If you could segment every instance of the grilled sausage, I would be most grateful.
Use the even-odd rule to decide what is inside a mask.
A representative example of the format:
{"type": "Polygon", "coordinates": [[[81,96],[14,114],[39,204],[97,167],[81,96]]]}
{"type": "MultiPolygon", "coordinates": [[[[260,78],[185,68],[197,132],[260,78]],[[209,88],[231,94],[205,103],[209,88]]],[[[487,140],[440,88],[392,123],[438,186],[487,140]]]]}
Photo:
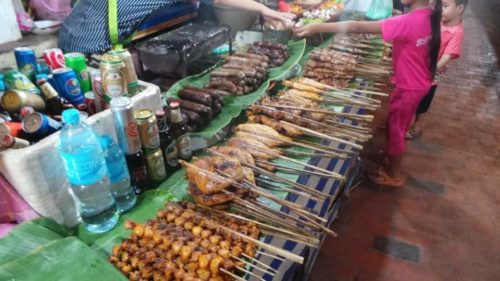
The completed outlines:
{"type": "Polygon", "coordinates": [[[244,79],[246,76],[244,72],[240,70],[232,69],[226,69],[222,68],[211,72],[210,74],[211,76],[230,77],[236,77],[242,79],[244,79]]]}
{"type": "Polygon", "coordinates": [[[213,81],[209,81],[211,82],[207,85],[207,88],[216,89],[226,91],[230,93],[230,95],[235,95],[237,91],[237,87],[231,81],[223,80],[217,80],[213,81]]]}
{"type": "Polygon", "coordinates": [[[185,88],[181,90],[178,94],[181,99],[188,100],[202,104],[210,107],[212,104],[212,98],[210,94],[202,93],[204,92],[193,91],[185,88]]]}
{"type": "Polygon", "coordinates": [[[189,121],[190,125],[195,127],[200,128],[204,127],[208,122],[205,122],[204,118],[202,118],[199,114],[194,111],[189,110],[182,108],[181,109],[181,113],[185,114],[189,119],[189,121]]]}
{"type": "Polygon", "coordinates": [[[212,111],[210,107],[205,106],[205,105],[190,101],[181,99],[171,98],[171,97],[167,99],[169,103],[174,102],[179,102],[181,108],[182,108],[196,112],[204,118],[211,120],[213,116],[212,115],[212,111]]]}

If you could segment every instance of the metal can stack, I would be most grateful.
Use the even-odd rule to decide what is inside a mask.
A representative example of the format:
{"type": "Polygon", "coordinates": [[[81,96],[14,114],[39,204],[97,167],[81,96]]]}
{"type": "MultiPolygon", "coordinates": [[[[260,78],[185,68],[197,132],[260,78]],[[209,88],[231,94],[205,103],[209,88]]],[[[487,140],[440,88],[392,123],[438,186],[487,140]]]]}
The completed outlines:
{"type": "Polygon", "coordinates": [[[113,55],[117,56],[123,59],[125,66],[125,76],[127,81],[127,85],[128,95],[130,96],[134,96],[138,91],[138,79],[134,64],[133,59],[130,53],[126,50],[114,50],[116,51],[111,51],[110,54],[113,55]]]}
{"type": "Polygon", "coordinates": [[[37,62],[34,50],[30,48],[24,47],[19,47],[14,49],[14,52],[17,65],[19,71],[28,77],[31,81],[35,80],[36,71],[37,67],[37,62]]]}
{"type": "Polygon", "coordinates": [[[126,66],[122,58],[114,55],[107,54],[102,57],[100,64],[100,68],[102,80],[102,84],[104,92],[104,99],[108,102],[115,98],[124,96],[128,96],[127,91],[127,81],[125,73],[126,69],[126,66]]]}
{"type": "Polygon", "coordinates": [[[79,81],[82,92],[85,93],[91,90],[91,83],[88,69],[87,68],[85,55],[81,53],[69,53],[64,56],[65,58],[66,66],[74,70],[78,77],[78,81],[79,81]]]}

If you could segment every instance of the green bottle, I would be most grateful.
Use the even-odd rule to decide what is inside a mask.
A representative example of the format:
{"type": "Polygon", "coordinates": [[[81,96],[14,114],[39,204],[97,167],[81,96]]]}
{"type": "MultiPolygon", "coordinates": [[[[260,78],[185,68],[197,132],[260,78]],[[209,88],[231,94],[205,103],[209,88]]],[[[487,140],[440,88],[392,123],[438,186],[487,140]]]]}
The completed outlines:
{"type": "Polygon", "coordinates": [[[76,53],[71,53],[65,54],[65,58],[66,66],[74,70],[78,77],[82,93],[85,93],[91,91],[91,81],[89,71],[88,71],[84,54],[75,52],[76,53]]]}

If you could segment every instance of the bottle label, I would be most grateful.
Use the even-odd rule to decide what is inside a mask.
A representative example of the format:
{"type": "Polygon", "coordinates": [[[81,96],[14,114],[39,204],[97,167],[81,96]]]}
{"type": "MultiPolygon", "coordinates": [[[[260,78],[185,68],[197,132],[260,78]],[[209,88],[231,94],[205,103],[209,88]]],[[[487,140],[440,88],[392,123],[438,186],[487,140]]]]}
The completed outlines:
{"type": "Polygon", "coordinates": [[[173,140],[170,145],[166,148],[165,154],[166,156],[165,157],[167,162],[166,164],[171,167],[176,167],[179,165],[178,160],[178,151],[175,140],[174,142],[173,140]]]}
{"type": "Polygon", "coordinates": [[[85,185],[92,184],[99,181],[107,175],[107,171],[106,167],[105,162],[91,157],[87,157],[63,156],[66,166],[66,172],[68,179],[71,184],[80,185],[85,185]]]}
{"type": "Polygon", "coordinates": [[[186,133],[182,135],[177,139],[177,143],[178,153],[179,157],[183,159],[189,158],[192,156],[192,152],[190,134],[188,133],[186,133]]]}

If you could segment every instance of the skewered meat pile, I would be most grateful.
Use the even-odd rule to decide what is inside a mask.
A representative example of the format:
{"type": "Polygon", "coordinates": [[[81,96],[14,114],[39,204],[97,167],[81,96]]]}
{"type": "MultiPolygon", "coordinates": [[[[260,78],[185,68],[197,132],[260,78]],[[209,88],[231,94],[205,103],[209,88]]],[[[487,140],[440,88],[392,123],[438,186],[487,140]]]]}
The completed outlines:
{"type": "Polygon", "coordinates": [[[183,118],[191,129],[193,131],[199,131],[209,124],[211,120],[221,113],[224,103],[224,95],[229,95],[226,92],[214,89],[201,89],[188,86],[178,92],[179,99],[171,97],[167,99],[168,103],[173,102],[179,102],[183,118]]]}
{"type": "Polygon", "coordinates": [[[227,272],[232,273],[246,267],[245,262],[239,258],[245,255],[253,258],[256,254],[256,245],[243,240],[239,236],[233,235],[232,230],[257,240],[261,231],[255,224],[230,217],[212,214],[208,216],[200,213],[193,204],[166,203],[165,207],[158,212],[156,217],[145,224],[139,224],[129,221],[125,222],[125,227],[132,230],[130,238],[115,246],[108,260],[131,280],[181,280],[200,281],[204,280],[215,281],[233,280],[227,272]]]}
{"type": "Polygon", "coordinates": [[[221,68],[215,70],[210,73],[210,82],[205,88],[221,90],[228,93],[230,95],[243,95],[251,92],[258,88],[267,77],[267,71],[269,67],[269,59],[267,56],[242,52],[237,52],[232,55],[227,57],[224,64],[221,68]]]}
{"type": "Polygon", "coordinates": [[[332,86],[339,87],[348,87],[348,81],[354,78],[354,72],[358,62],[358,57],[354,55],[333,50],[319,49],[310,53],[310,59],[306,64],[306,70],[304,77],[310,78],[322,83],[332,86]]]}
{"type": "Polygon", "coordinates": [[[255,42],[248,50],[249,54],[250,53],[267,56],[269,60],[270,67],[278,67],[284,64],[289,57],[289,48],[285,45],[276,43],[264,42],[255,42]]]}

